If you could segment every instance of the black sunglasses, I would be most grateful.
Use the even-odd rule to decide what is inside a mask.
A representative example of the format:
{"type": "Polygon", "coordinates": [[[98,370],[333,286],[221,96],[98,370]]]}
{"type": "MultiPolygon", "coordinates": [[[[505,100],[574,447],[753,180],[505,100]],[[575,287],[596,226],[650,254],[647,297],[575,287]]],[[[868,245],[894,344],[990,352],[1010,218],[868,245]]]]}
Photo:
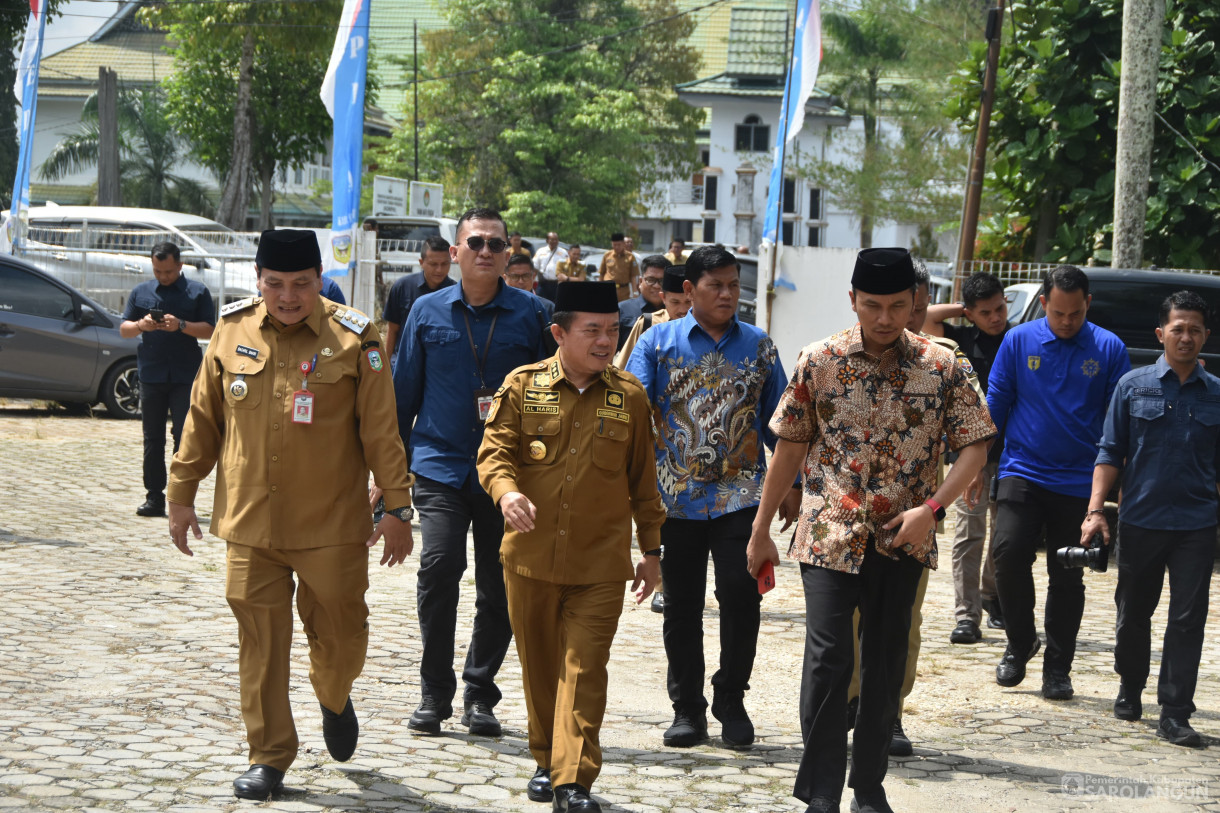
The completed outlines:
{"type": "Polygon", "coordinates": [[[480,252],[486,246],[492,254],[498,254],[506,250],[510,244],[506,241],[499,238],[493,238],[486,240],[480,236],[471,236],[466,239],[466,244],[471,251],[480,252]]]}

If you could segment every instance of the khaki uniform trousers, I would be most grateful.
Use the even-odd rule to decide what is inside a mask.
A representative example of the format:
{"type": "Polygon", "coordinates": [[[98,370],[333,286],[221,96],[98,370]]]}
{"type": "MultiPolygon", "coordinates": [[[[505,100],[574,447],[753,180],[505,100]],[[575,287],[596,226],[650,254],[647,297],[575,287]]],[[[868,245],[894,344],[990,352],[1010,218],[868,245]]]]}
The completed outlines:
{"type": "Polygon", "coordinates": [[[525,686],[530,750],[538,766],[550,769],[552,786],[576,783],[588,789],[598,777],[602,763],[599,735],[607,700],[609,653],[623,607],[624,582],[611,582],[582,585],[563,585],[521,576],[505,566],[504,577],[509,611],[525,686]]]}
{"type": "Polygon", "coordinates": [[[368,609],[363,597],[368,587],[368,550],[363,544],[292,550],[255,548],[228,542],[226,596],[238,624],[241,703],[250,751],[249,764],[263,764],[286,771],[295,759],[299,745],[289,700],[290,651],[293,630],[292,603],[295,574],[300,583],[296,590],[298,611],[309,643],[310,677],[317,698],[326,708],[339,713],[344,709],[354,680],[362,672],[368,644],[368,609]]]}
{"type": "MultiPolygon", "coordinates": [[[[901,719],[906,697],[910,694],[916,677],[918,656],[921,644],[922,605],[925,597],[931,570],[925,567],[919,580],[912,609],[911,622],[908,637],[908,650],[903,681],[899,701],[899,719],[901,719]]],[[[848,691],[848,701],[859,696],[860,689],[859,628],[860,614],[858,608],[853,614],[853,640],[855,644],[855,659],[848,691]]]]}
{"type": "MultiPolygon", "coordinates": [[[[964,498],[959,497],[954,504],[957,514],[955,534],[951,555],[955,594],[955,618],[957,622],[969,620],[979,625],[982,619],[982,601],[994,601],[996,597],[994,549],[997,503],[991,500],[986,490],[982,499],[973,509],[966,505],[964,498]],[[990,517],[990,535],[988,535],[988,517],[990,517]]],[[[982,471],[988,488],[998,469],[998,463],[988,463],[982,471]]]]}

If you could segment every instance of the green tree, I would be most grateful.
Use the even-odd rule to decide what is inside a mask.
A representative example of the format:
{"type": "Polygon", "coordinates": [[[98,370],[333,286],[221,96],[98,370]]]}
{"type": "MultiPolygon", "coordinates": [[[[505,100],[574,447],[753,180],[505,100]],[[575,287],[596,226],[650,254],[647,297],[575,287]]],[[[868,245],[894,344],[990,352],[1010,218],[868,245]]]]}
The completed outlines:
{"type": "MultiPolygon", "coordinates": [[[[121,194],[126,205],[204,214],[212,207],[202,183],[173,173],[173,169],[187,158],[188,145],[175,129],[167,115],[162,94],[158,89],[123,89],[118,95],[116,110],[118,120],[121,194]]],[[[41,177],[53,181],[97,164],[99,150],[98,94],[94,93],[85,101],[79,130],[67,136],[55,146],[38,170],[41,177]]]]}
{"type": "MultiPolygon", "coordinates": [[[[540,0],[454,0],[443,7],[450,28],[426,34],[421,70],[428,79],[420,85],[420,114],[425,123],[421,138],[421,176],[445,183],[447,207],[452,213],[472,204],[500,207],[514,228],[530,234],[557,230],[567,239],[604,241],[641,201],[641,190],[655,181],[691,173],[695,167],[694,136],[703,113],[678,101],[672,86],[695,78],[699,55],[685,43],[694,25],[689,15],[676,17],[673,0],[540,0]]],[[[414,133],[407,127],[378,148],[374,159],[384,171],[411,175],[414,133]]]]}
{"type": "Polygon", "coordinates": [[[175,59],[175,74],[167,83],[172,114],[179,127],[188,134],[202,161],[221,176],[222,186],[216,219],[234,228],[245,229],[250,195],[257,182],[263,189],[262,220],[269,218],[271,180],[276,160],[299,163],[322,146],[330,130],[330,120],[317,96],[340,18],[343,0],[316,0],[306,3],[280,3],[244,1],[199,3],[184,0],[141,10],[145,22],[168,29],[175,59]]]}
{"type": "MultiPolygon", "coordinates": [[[[1007,31],[997,81],[997,99],[991,127],[991,153],[986,185],[991,196],[988,215],[980,229],[980,245],[987,256],[1040,261],[1109,264],[1111,256],[1115,156],[1121,44],[1122,0],[1017,0],[1011,10],[1017,36],[1007,31]]],[[[1214,101],[1220,97],[1220,9],[1208,0],[1169,0],[1155,105],[1162,119],[1156,125],[1144,247],[1144,261],[1164,267],[1220,268],[1220,119],[1214,101]]],[[[981,52],[962,65],[954,109],[965,130],[975,127],[981,52]]]]}
{"type": "MultiPolygon", "coordinates": [[[[0,60],[0,200],[4,201],[3,208],[7,210],[10,206],[19,146],[17,127],[19,112],[14,91],[20,51],[23,45],[28,19],[28,5],[13,2],[0,9],[0,42],[13,57],[0,60]]],[[[65,0],[48,0],[48,21],[60,14],[59,7],[65,0]]]]}

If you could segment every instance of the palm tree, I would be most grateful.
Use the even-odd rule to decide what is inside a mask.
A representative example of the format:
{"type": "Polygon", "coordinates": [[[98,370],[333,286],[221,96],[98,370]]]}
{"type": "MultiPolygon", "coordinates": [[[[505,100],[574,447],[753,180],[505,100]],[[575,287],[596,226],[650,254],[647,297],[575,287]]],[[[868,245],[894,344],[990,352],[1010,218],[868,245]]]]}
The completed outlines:
{"type": "MultiPolygon", "coordinates": [[[[165,112],[160,89],[123,89],[118,95],[117,112],[119,139],[121,197],[127,205],[203,214],[213,207],[202,184],[171,171],[186,158],[187,144],[176,133],[165,112]]],[[[85,102],[78,130],[59,141],[39,168],[42,179],[53,181],[95,165],[98,161],[100,133],[97,94],[93,93],[85,102]]]]}

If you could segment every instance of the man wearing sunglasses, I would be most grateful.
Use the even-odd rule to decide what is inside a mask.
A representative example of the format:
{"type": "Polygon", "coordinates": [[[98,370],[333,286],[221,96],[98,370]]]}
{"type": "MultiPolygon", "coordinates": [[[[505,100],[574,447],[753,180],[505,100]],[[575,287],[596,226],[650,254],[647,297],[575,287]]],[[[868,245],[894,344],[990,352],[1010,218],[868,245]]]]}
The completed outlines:
{"type": "Polygon", "coordinates": [[[460,268],[460,283],[419,298],[406,320],[394,370],[399,429],[416,482],[415,498],[422,538],[417,591],[418,616],[423,646],[420,666],[422,701],[408,722],[409,729],[426,734],[440,734],[442,721],[452,716],[457,684],[453,670],[459,587],[467,566],[466,535],[473,526],[476,610],[462,677],[465,686],[461,722],[474,735],[501,736],[501,727],[492,710],[502,696],[494,681],[512,638],[499,553],[505,519],[478,481],[475,463],[492,397],[509,371],[543,358],[542,333],[548,321],[540,298],[507,285],[502,278],[509,259],[505,224],[498,211],[478,208],[469,210],[459,219],[451,255],[460,268]]]}

